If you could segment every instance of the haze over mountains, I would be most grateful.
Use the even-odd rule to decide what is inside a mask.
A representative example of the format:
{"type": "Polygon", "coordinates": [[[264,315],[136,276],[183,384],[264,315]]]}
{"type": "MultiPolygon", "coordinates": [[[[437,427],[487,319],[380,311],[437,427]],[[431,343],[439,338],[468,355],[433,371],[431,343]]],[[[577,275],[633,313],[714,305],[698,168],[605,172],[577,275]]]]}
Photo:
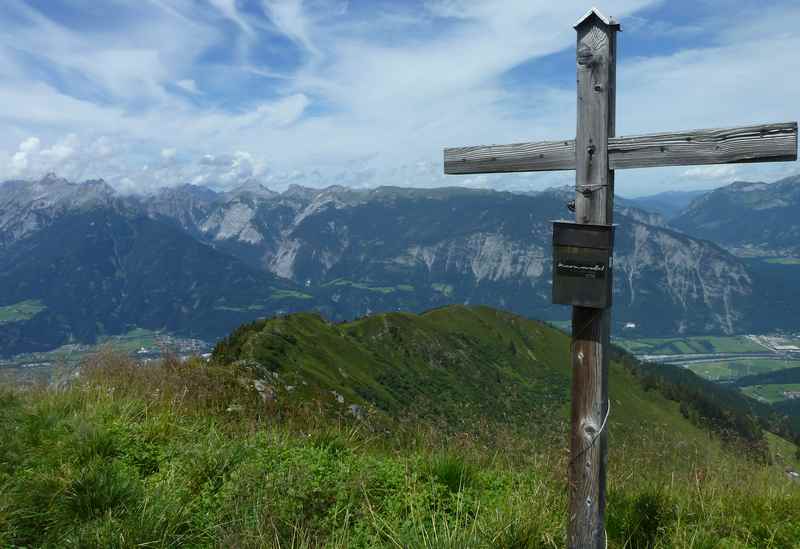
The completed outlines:
{"type": "Polygon", "coordinates": [[[706,190],[695,190],[691,191],[667,191],[655,194],[631,199],[627,199],[627,202],[642,209],[659,214],[668,220],[678,215],[686,209],[693,201],[709,192],[706,190]]]}
{"type": "MultiPolygon", "coordinates": [[[[565,320],[569,310],[550,304],[551,220],[571,217],[565,206],[571,191],[559,189],[523,194],[458,188],[410,189],[391,187],[363,190],[335,187],[316,189],[294,186],[279,194],[253,182],[226,193],[188,184],[145,196],[121,196],[101,180],[75,184],[50,174],[39,181],[11,181],[0,184],[0,308],[34,299],[44,308],[33,317],[0,323],[0,354],[46,349],[71,341],[90,342],[101,335],[145,326],[215,340],[245,320],[311,308],[334,320],[352,319],[372,312],[399,310],[419,311],[450,303],[488,304],[536,318],[565,320]]],[[[637,334],[692,333],[729,333],[787,327],[793,313],[790,284],[774,284],[774,277],[794,275],[787,270],[771,273],[768,296],[761,290],[762,270],[732,253],[753,245],[792,254],[789,244],[799,225],[788,217],[800,180],[796,178],[769,185],[751,185],[747,193],[737,192],[744,184],[736,184],[697,198],[670,227],[665,216],[639,208],[631,201],[621,201],[615,220],[619,227],[615,260],[615,332],[632,322],[637,334]],[[774,228],[762,233],[725,231],[725,224],[710,225],[702,220],[736,216],[744,196],[774,228]]]]}

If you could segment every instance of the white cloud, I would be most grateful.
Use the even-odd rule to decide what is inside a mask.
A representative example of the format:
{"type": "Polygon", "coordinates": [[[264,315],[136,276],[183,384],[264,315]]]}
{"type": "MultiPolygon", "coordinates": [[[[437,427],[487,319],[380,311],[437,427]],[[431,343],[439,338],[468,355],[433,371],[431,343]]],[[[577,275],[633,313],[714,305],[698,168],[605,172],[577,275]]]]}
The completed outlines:
{"type": "Polygon", "coordinates": [[[31,153],[35,152],[39,149],[40,145],[40,140],[36,137],[31,137],[23,141],[19,146],[20,152],[27,153],[31,153]]]}
{"type": "Polygon", "coordinates": [[[310,102],[307,96],[303,94],[295,94],[281,99],[273,103],[260,106],[255,112],[256,116],[252,123],[259,122],[277,126],[287,126],[298,120],[308,106],[310,102]]]}
{"type": "Polygon", "coordinates": [[[28,156],[25,152],[19,151],[12,156],[11,160],[10,171],[11,175],[18,175],[24,172],[28,165],[28,161],[27,156],[28,156]]]}
{"type": "Polygon", "coordinates": [[[200,92],[194,79],[183,79],[176,82],[176,86],[192,94],[199,94],[200,92]]]}
{"type": "MultiPolygon", "coordinates": [[[[262,0],[263,14],[241,8],[234,0],[212,0],[213,7],[184,0],[155,0],[140,4],[142,17],[113,32],[84,33],[58,24],[21,4],[20,15],[26,25],[7,24],[5,41],[62,69],[58,86],[28,70],[12,50],[0,48],[0,104],[9,105],[0,116],[8,131],[0,137],[0,176],[31,175],[53,169],[68,177],[104,177],[121,188],[141,190],[192,181],[228,187],[257,176],[277,187],[294,182],[312,185],[468,185],[508,188],[541,187],[570,181],[571,173],[465,177],[443,177],[440,152],[446,146],[572,137],[575,125],[575,88],[508,82],[508,72],[548,54],[574,47],[573,23],[585,10],[584,3],[507,0],[501,9],[487,0],[430,0],[423,9],[411,9],[401,3],[367,9],[366,15],[347,12],[330,0],[262,0]],[[235,56],[219,75],[203,64],[204,53],[227,46],[232,32],[248,45],[247,55],[235,56]],[[270,41],[276,31],[289,39],[296,52],[277,63],[270,41]],[[224,93],[229,75],[247,82],[232,105],[224,93]],[[32,134],[42,141],[24,147],[20,143],[32,134]],[[235,24],[219,30],[222,17],[235,24]],[[254,86],[252,75],[265,77],[254,86]]],[[[635,58],[621,35],[617,127],[619,134],[662,131],[799,119],[800,110],[791,91],[800,87],[799,36],[792,23],[800,18],[800,8],[781,6],[742,18],[733,9],[712,29],[722,29],[710,47],[690,47],[674,53],[635,58]]],[[[618,191],[632,193],[673,183],[714,182],[779,173],[788,166],[748,166],[619,171],[618,191]]],[[[608,0],[605,9],[622,20],[658,0],[608,0]]],[[[677,29],[664,27],[662,35],[682,31],[691,46],[691,24],[677,29]]]]}
{"type": "Polygon", "coordinates": [[[109,138],[105,136],[100,136],[89,146],[89,153],[97,158],[106,158],[113,154],[114,149],[109,138]]]}
{"type": "Polygon", "coordinates": [[[687,178],[709,180],[718,180],[729,181],[737,174],[737,167],[732,165],[713,165],[709,166],[696,166],[688,169],[683,172],[683,176],[687,178]]]}
{"type": "Polygon", "coordinates": [[[17,176],[25,173],[29,165],[29,161],[30,157],[36,155],[40,147],[40,140],[36,137],[30,137],[19,144],[18,151],[12,155],[9,164],[9,171],[11,175],[17,176]]]}
{"type": "Polygon", "coordinates": [[[46,161],[48,161],[55,165],[59,165],[72,157],[76,152],[76,150],[79,146],[79,141],[76,134],[68,134],[68,135],[50,148],[41,150],[40,155],[46,161]]]}
{"type": "Polygon", "coordinates": [[[162,159],[167,160],[171,160],[175,158],[177,152],[176,149],[172,148],[165,148],[161,150],[161,155],[162,159]]]}
{"type": "Polygon", "coordinates": [[[278,30],[310,52],[318,55],[318,50],[312,43],[310,30],[311,24],[307,15],[303,8],[303,0],[263,0],[262,4],[264,11],[270,18],[278,30]]]}
{"type": "Polygon", "coordinates": [[[67,162],[75,155],[79,146],[78,137],[74,134],[69,134],[48,148],[41,148],[41,143],[38,137],[30,137],[19,144],[18,151],[11,157],[9,169],[11,175],[18,176],[34,175],[58,170],[65,167],[67,162]]]}
{"type": "Polygon", "coordinates": [[[237,8],[236,0],[208,0],[215,7],[228,19],[236,24],[245,32],[250,36],[254,33],[252,26],[247,21],[237,8]]]}

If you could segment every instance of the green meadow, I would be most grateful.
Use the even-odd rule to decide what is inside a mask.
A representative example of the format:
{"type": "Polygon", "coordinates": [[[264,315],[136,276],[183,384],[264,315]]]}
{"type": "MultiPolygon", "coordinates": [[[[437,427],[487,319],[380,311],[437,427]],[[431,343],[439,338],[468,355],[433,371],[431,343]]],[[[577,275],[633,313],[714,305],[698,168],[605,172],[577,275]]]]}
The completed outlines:
{"type": "MultiPolygon", "coordinates": [[[[545,325],[486,308],[449,307],[420,315],[378,315],[347,324],[332,324],[315,315],[293,315],[241,327],[216,348],[211,361],[169,359],[144,367],[110,351],[91,356],[72,385],[58,390],[41,387],[0,389],[0,547],[542,548],[564,546],[567,493],[569,398],[568,336],[545,325]]],[[[726,547],[778,548],[794,546],[800,537],[800,488],[787,479],[784,469],[797,466],[797,446],[768,433],[764,439],[766,453],[753,451],[744,440],[707,427],[690,403],[669,400],[658,387],[615,361],[610,368],[609,468],[606,530],[609,548],[726,547]]]]}
{"type": "Polygon", "coordinates": [[[788,399],[784,392],[796,393],[800,393],[800,383],[788,383],[786,384],[775,384],[755,385],[744,387],[740,390],[749,396],[771,403],[779,402],[788,399]]]}
{"type": "Polygon", "coordinates": [[[46,306],[37,300],[27,300],[17,303],[0,307],[0,324],[29,320],[46,309],[46,306]]]}
{"type": "Polygon", "coordinates": [[[740,378],[745,376],[754,375],[796,367],[800,367],[800,361],[784,360],[774,360],[762,358],[725,360],[689,364],[687,368],[704,378],[711,380],[728,380],[740,378]]]}
{"type": "Polygon", "coordinates": [[[766,351],[763,347],[743,336],[689,336],[685,337],[665,338],[639,338],[629,339],[621,338],[614,342],[634,354],[670,355],[689,354],[724,353],[741,353],[762,352],[766,351]]]}

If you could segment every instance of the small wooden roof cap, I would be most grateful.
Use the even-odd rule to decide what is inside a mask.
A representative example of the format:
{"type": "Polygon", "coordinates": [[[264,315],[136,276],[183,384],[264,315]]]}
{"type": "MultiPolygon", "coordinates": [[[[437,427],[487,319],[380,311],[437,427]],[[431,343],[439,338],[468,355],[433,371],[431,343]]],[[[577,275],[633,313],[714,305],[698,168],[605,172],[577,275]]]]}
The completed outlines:
{"type": "Polygon", "coordinates": [[[592,16],[596,17],[607,26],[615,30],[621,30],[620,24],[612,17],[607,17],[595,7],[593,7],[587,11],[585,15],[578,20],[574,26],[576,29],[592,18],[592,16]]]}

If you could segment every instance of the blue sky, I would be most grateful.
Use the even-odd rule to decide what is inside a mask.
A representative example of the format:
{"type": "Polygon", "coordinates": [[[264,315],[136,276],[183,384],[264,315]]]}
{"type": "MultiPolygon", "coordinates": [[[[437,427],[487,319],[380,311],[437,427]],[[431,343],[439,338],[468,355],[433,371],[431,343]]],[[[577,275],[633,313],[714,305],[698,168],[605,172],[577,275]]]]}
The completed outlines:
{"type": "MultiPolygon", "coordinates": [[[[425,186],[458,185],[504,189],[537,189],[573,182],[572,173],[483,176],[442,176],[442,147],[573,137],[575,125],[574,22],[591,6],[585,2],[538,0],[393,0],[4,0],[0,5],[0,116],[5,130],[0,138],[0,179],[36,177],[50,170],[74,180],[102,177],[123,191],[141,192],[189,182],[230,189],[253,177],[277,191],[295,183],[316,187],[338,184],[362,187],[382,185],[425,186]]],[[[597,7],[620,20],[617,134],[625,134],[798,120],[800,79],[800,2],[785,0],[606,0],[597,7]]],[[[628,170],[617,173],[617,192],[631,196],[676,189],[710,188],[736,180],[770,180],[800,172],[796,163],[628,170]]]]}

